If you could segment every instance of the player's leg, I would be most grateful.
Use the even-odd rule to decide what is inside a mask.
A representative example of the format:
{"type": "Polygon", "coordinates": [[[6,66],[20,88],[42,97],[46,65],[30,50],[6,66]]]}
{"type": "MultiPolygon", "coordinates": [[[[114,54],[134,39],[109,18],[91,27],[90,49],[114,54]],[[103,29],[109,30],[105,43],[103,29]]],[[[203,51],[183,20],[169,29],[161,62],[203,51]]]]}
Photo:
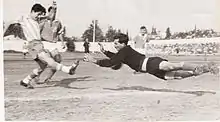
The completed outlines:
{"type": "Polygon", "coordinates": [[[20,85],[21,85],[27,88],[32,88],[34,87],[30,84],[31,80],[38,76],[40,74],[41,74],[42,71],[46,68],[47,64],[38,59],[37,55],[39,51],[43,49],[43,44],[38,40],[32,40],[34,41],[30,41],[27,46],[28,50],[28,51],[33,59],[38,63],[39,67],[39,68],[34,69],[31,73],[22,80],[20,81],[20,85]]]}
{"type": "Polygon", "coordinates": [[[165,78],[166,80],[181,79],[189,77],[194,76],[194,73],[190,71],[178,70],[179,71],[174,71],[166,72],[165,74],[165,78]]]}
{"type": "MultiPolygon", "coordinates": [[[[75,73],[75,69],[76,69],[79,63],[79,61],[78,61],[71,66],[65,66],[57,62],[55,62],[51,55],[51,53],[47,50],[45,50],[42,42],[37,40],[32,40],[34,41],[29,42],[28,47],[29,53],[31,54],[32,58],[36,60],[36,59],[42,62],[43,62],[53,69],[59,70],[72,75],[75,73]]],[[[36,72],[40,72],[41,73],[42,71],[41,70],[39,71],[37,69],[33,75],[29,75],[24,82],[27,82],[25,83],[29,84],[30,80],[39,75],[40,74],[36,74],[36,72]]]]}
{"type": "Polygon", "coordinates": [[[166,60],[159,57],[148,57],[150,58],[146,58],[143,63],[142,68],[143,72],[146,72],[157,77],[161,79],[166,80],[165,77],[165,75],[167,71],[163,70],[160,69],[160,64],[162,61],[166,61],[166,60]],[[145,69],[146,66],[146,71],[145,69]]]}
{"type": "MultiPolygon", "coordinates": [[[[50,69],[46,78],[44,81],[45,82],[49,82],[56,72],[56,69],[50,68],[50,69]]],[[[56,55],[55,55],[54,59],[56,62],[61,63],[61,56],[62,55],[58,54],[56,55]]]]}
{"type": "MultiPolygon", "coordinates": [[[[59,50],[55,49],[50,52],[52,57],[53,57],[54,61],[60,63],[61,63],[62,59],[61,54],[57,51],[59,50]]],[[[49,68],[49,71],[46,73],[48,73],[46,77],[47,78],[45,78],[41,81],[44,81],[41,83],[49,82],[56,72],[56,69],[52,68],[49,68]]]]}
{"type": "Polygon", "coordinates": [[[30,74],[23,79],[20,83],[20,85],[21,85],[27,88],[32,89],[34,88],[30,83],[32,79],[33,79],[39,76],[44,70],[47,66],[47,64],[46,63],[39,60],[40,59],[35,59],[35,60],[39,66],[40,67],[35,69],[30,73],[32,74],[30,74]]]}
{"type": "Polygon", "coordinates": [[[183,62],[175,63],[170,62],[166,61],[162,61],[159,66],[160,70],[169,71],[175,71],[180,70],[189,71],[193,71],[194,75],[198,75],[209,72],[210,71],[210,67],[208,65],[204,64],[200,65],[196,64],[188,63],[183,62]]]}
{"type": "Polygon", "coordinates": [[[50,68],[51,67],[52,69],[56,69],[56,71],[61,71],[67,73],[71,75],[75,74],[75,71],[78,65],[79,65],[79,61],[78,61],[74,63],[70,66],[66,66],[62,64],[57,62],[54,60],[49,52],[47,52],[43,51],[39,53],[38,56],[39,59],[46,62],[50,68]]]}
{"type": "Polygon", "coordinates": [[[198,66],[196,65],[195,65],[183,62],[173,63],[167,61],[163,61],[159,64],[159,68],[162,70],[168,71],[179,70],[185,70],[189,71],[187,70],[191,71],[196,70],[194,69],[198,66]]]}
{"type": "Polygon", "coordinates": [[[195,74],[193,75],[200,75],[204,73],[211,72],[213,74],[217,74],[219,73],[219,69],[217,65],[215,63],[211,62],[209,62],[205,64],[195,64],[182,62],[178,63],[172,63],[167,61],[163,61],[159,64],[161,65],[159,66],[161,70],[170,71],[175,71],[180,70],[191,71],[195,74]]]}
{"type": "Polygon", "coordinates": [[[180,72],[176,72],[176,75],[181,77],[182,78],[189,77],[195,75],[199,75],[201,74],[209,71],[207,67],[202,65],[201,66],[199,65],[192,64],[180,62],[181,63],[173,63],[169,62],[165,59],[158,57],[149,57],[147,63],[147,69],[146,71],[151,74],[157,77],[162,79],[166,79],[165,77],[168,71],[169,72],[174,71],[178,71],[180,72]],[[191,73],[189,73],[186,71],[191,71],[191,73]],[[185,70],[186,72],[184,72],[185,70]]]}

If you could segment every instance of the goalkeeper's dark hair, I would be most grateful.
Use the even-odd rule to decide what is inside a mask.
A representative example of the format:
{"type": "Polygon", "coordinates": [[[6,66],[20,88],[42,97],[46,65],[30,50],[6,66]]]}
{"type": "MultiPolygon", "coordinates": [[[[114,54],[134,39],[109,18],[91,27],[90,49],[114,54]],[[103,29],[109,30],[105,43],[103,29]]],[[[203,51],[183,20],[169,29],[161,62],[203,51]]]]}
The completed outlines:
{"type": "Polygon", "coordinates": [[[129,39],[128,35],[127,35],[123,33],[117,33],[114,37],[114,39],[119,39],[119,43],[122,43],[120,44],[124,43],[126,46],[128,43],[129,39]]]}

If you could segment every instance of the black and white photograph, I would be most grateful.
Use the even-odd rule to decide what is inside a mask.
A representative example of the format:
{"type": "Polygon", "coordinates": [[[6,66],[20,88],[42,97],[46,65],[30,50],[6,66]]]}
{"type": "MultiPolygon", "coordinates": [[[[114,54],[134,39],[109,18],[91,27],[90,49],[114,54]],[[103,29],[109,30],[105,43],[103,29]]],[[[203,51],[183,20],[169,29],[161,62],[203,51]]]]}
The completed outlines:
{"type": "Polygon", "coordinates": [[[3,106],[3,121],[64,121],[91,122],[95,121],[104,122],[108,121],[115,122],[137,122],[160,121],[220,121],[220,0],[2,0],[1,53],[1,63],[3,106]]]}

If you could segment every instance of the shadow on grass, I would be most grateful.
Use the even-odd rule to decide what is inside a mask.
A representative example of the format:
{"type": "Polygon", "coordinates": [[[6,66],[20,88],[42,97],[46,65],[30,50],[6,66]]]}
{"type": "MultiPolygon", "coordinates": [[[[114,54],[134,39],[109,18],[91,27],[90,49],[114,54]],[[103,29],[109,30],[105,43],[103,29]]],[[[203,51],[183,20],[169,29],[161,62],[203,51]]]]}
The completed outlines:
{"type": "Polygon", "coordinates": [[[103,89],[110,90],[118,91],[127,90],[133,90],[144,91],[148,91],[163,92],[175,93],[179,93],[192,94],[197,96],[201,96],[207,93],[210,94],[216,94],[216,92],[208,91],[182,91],[178,90],[166,89],[159,89],[149,88],[141,86],[132,86],[130,87],[122,87],[114,89],[115,88],[105,88],[103,89]]]}
{"type": "Polygon", "coordinates": [[[89,89],[87,88],[82,88],[74,87],[70,86],[71,83],[81,81],[85,82],[86,81],[93,81],[95,80],[91,79],[91,76],[85,76],[83,77],[69,78],[61,80],[62,81],[53,81],[40,85],[38,85],[34,88],[41,88],[56,87],[60,87],[72,89],[89,89]]]}

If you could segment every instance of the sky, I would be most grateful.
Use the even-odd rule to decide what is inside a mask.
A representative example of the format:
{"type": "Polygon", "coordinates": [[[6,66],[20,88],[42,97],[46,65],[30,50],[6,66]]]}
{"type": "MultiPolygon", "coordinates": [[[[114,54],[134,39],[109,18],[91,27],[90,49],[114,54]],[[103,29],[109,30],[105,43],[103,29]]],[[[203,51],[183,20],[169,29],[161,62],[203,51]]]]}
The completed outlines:
{"type": "MultiPolygon", "coordinates": [[[[205,29],[212,28],[220,32],[219,26],[216,24],[220,22],[220,13],[217,6],[217,2],[219,3],[220,0],[56,0],[58,8],[57,17],[67,28],[67,35],[72,36],[81,36],[84,31],[94,19],[99,20],[99,25],[104,32],[106,32],[108,26],[113,26],[113,28],[118,28],[125,32],[127,29],[131,36],[135,36],[139,31],[140,26],[145,25],[148,29],[150,32],[153,25],[155,27],[162,32],[165,32],[166,28],[169,27],[171,28],[171,32],[185,31],[194,29],[195,25],[199,28],[203,28],[205,29]]],[[[7,22],[7,21],[12,20],[19,17],[19,16],[29,14],[31,8],[34,3],[41,3],[44,7],[48,8],[52,1],[53,0],[3,0],[3,20],[7,22]]]]}

